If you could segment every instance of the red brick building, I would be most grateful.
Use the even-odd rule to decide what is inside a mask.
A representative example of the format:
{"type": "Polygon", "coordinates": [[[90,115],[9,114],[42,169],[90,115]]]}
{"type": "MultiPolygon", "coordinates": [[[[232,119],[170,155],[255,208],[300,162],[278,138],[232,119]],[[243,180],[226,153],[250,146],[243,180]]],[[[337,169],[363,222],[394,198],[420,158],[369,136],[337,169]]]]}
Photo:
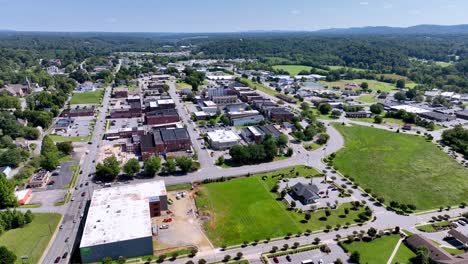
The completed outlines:
{"type": "Polygon", "coordinates": [[[148,112],[146,115],[146,121],[148,125],[154,125],[172,123],[180,121],[179,115],[175,109],[163,109],[165,110],[160,110],[148,112]]]}
{"type": "Polygon", "coordinates": [[[165,154],[168,152],[183,151],[187,150],[191,148],[191,143],[189,135],[185,128],[177,128],[173,129],[154,129],[153,132],[148,134],[141,137],[140,146],[141,152],[144,159],[154,155],[160,155],[165,154]]]}

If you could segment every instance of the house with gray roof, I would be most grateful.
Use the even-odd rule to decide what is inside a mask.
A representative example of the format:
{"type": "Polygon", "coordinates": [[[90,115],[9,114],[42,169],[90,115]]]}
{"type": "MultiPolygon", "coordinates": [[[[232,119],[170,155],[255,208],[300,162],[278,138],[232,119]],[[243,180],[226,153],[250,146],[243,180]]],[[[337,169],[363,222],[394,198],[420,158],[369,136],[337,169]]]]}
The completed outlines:
{"type": "Polygon", "coordinates": [[[295,200],[299,201],[304,205],[312,204],[317,202],[317,201],[320,197],[318,194],[319,190],[317,186],[313,184],[309,183],[310,184],[304,184],[300,182],[293,186],[289,192],[289,195],[295,200]]]}

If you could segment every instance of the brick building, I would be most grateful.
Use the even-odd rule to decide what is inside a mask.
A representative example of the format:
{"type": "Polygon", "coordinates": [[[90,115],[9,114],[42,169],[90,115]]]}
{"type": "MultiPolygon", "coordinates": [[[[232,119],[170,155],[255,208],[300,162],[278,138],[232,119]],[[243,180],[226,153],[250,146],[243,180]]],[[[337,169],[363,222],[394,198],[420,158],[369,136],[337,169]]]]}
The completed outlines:
{"type": "Polygon", "coordinates": [[[148,125],[153,125],[171,123],[178,122],[180,119],[178,114],[176,110],[174,109],[166,109],[162,110],[158,110],[146,113],[146,121],[148,125]]]}

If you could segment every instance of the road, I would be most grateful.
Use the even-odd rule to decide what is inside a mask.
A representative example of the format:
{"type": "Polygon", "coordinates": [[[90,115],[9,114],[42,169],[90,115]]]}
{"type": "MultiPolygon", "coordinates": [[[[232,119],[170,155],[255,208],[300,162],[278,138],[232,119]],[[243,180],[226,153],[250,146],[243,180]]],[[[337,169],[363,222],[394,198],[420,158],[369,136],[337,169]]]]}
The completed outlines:
{"type": "MultiPolygon", "coordinates": [[[[81,219],[81,215],[84,210],[86,201],[90,199],[93,188],[93,184],[88,177],[88,174],[95,172],[95,165],[94,161],[98,154],[98,147],[101,143],[103,135],[105,131],[105,120],[110,98],[111,88],[107,86],[97,119],[92,139],[92,144],[88,146],[89,154],[84,156],[81,160],[80,165],[82,172],[78,177],[76,185],[78,190],[70,189],[70,191],[74,200],[63,206],[54,208],[59,212],[63,214],[63,221],[59,224],[63,225],[63,229],[59,229],[50,244],[46,254],[43,257],[42,263],[53,263],[58,256],[62,256],[66,252],[70,253],[76,238],[81,219]],[[86,187],[80,187],[81,185],[85,186],[86,181],[90,184],[86,187]],[[64,241],[68,238],[68,242],[64,241]]],[[[36,208],[33,212],[54,211],[53,208],[36,208]]]]}

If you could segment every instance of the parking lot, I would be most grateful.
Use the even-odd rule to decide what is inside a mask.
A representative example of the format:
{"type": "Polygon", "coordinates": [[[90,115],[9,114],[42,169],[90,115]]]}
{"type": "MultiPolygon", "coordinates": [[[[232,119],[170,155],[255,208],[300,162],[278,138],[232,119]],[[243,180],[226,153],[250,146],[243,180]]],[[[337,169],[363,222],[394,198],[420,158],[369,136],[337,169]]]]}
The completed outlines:
{"type": "Polygon", "coordinates": [[[30,204],[41,204],[43,208],[44,207],[50,206],[54,206],[55,203],[58,202],[62,201],[65,195],[66,191],[67,190],[61,189],[54,189],[56,190],[42,191],[34,191],[31,196],[29,203],[30,204]]]}
{"type": "Polygon", "coordinates": [[[110,123],[109,129],[113,130],[114,129],[131,128],[140,126],[139,125],[139,121],[142,122],[143,120],[143,118],[119,118],[117,119],[108,119],[110,123]]]}
{"type": "Polygon", "coordinates": [[[347,262],[348,258],[346,254],[342,249],[342,248],[335,244],[331,244],[327,246],[329,246],[332,252],[328,254],[322,252],[318,249],[302,252],[294,254],[290,254],[290,261],[288,261],[286,257],[288,255],[277,257],[277,262],[273,258],[269,259],[271,263],[291,263],[298,264],[305,260],[312,260],[314,264],[322,263],[325,264],[329,264],[333,263],[336,259],[340,258],[344,263],[351,263],[347,262]]]}
{"type": "Polygon", "coordinates": [[[70,128],[68,128],[66,132],[58,132],[57,134],[62,136],[66,136],[81,137],[88,136],[91,134],[92,128],[91,126],[94,119],[94,117],[90,116],[87,116],[83,117],[73,117],[74,121],[70,128]]]}
{"type": "Polygon", "coordinates": [[[73,167],[74,163],[73,161],[69,161],[62,164],[61,163],[61,167],[53,172],[50,178],[50,182],[54,182],[52,184],[48,185],[47,189],[63,189],[67,187],[72,177],[73,173],[73,167]]]}

